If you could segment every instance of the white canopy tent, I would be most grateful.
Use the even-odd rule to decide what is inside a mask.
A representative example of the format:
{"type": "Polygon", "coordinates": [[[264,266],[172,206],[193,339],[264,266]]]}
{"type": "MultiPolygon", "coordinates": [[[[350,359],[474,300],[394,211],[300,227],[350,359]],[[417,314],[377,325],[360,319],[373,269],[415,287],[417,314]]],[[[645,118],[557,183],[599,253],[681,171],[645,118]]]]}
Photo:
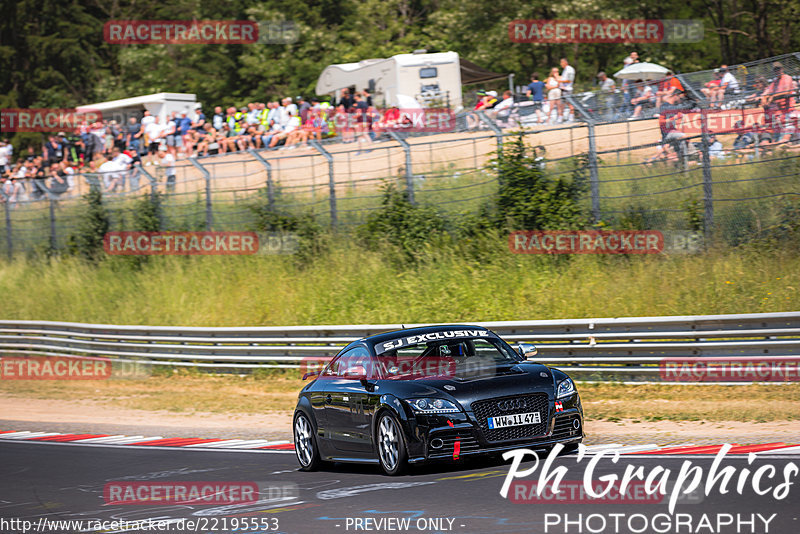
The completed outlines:
{"type": "Polygon", "coordinates": [[[165,123],[170,113],[174,111],[180,113],[185,111],[192,117],[198,104],[195,94],[179,93],[167,93],[163,92],[153,94],[87,105],[78,107],[77,111],[100,111],[104,119],[113,119],[122,125],[130,116],[140,117],[145,109],[150,111],[151,115],[160,117],[161,123],[165,123]]]}

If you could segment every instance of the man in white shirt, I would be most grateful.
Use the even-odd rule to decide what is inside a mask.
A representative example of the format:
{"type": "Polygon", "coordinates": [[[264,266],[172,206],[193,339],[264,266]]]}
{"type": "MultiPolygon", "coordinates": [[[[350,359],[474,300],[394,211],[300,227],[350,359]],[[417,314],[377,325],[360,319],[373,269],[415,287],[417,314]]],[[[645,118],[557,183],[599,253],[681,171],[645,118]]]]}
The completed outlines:
{"type": "Polygon", "coordinates": [[[567,103],[564,110],[563,119],[568,120],[571,114],[574,114],[574,110],[572,106],[565,97],[570,96],[573,94],[576,71],[568,62],[567,58],[561,58],[560,63],[562,70],[560,77],[561,78],[560,87],[563,101],[567,103]]]}
{"type": "Polygon", "coordinates": [[[113,160],[107,160],[101,155],[98,160],[102,162],[97,170],[101,175],[106,192],[113,192],[118,189],[122,189],[122,173],[123,169],[120,164],[113,160]]]}
{"type": "Polygon", "coordinates": [[[715,102],[720,103],[724,100],[726,96],[731,96],[739,92],[739,83],[735,76],[729,71],[727,65],[722,65],[718,70],[722,75],[719,86],[711,93],[710,102],[715,102]]]}
{"type": "Polygon", "coordinates": [[[147,127],[150,124],[155,121],[156,118],[152,116],[149,110],[145,110],[143,114],[143,118],[141,119],[140,123],[143,129],[147,127]]]}
{"type": "Polygon", "coordinates": [[[166,177],[166,188],[168,193],[174,192],[176,179],[175,174],[175,157],[168,153],[163,146],[158,149],[159,164],[164,170],[166,177]]]}
{"type": "Polygon", "coordinates": [[[148,139],[148,145],[149,163],[153,165],[153,159],[158,150],[162,138],[166,132],[165,126],[161,125],[158,117],[154,117],[154,120],[149,123],[145,128],[145,134],[148,139]]]}
{"type": "Polygon", "coordinates": [[[3,139],[0,143],[0,175],[5,174],[6,169],[9,165],[12,159],[13,153],[13,145],[9,144],[8,139],[3,139]]]}

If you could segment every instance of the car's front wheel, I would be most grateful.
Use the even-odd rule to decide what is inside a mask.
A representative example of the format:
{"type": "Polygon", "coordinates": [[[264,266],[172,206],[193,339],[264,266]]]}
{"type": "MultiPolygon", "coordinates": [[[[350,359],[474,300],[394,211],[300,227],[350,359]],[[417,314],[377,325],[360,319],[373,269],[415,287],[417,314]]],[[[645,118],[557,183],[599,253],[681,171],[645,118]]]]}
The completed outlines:
{"type": "Polygon", "coordinates": [[[294,421],[294,439],[296,455],[302,471],[312,471],[317,469],[321,462],[312,425],[310,420],[304,412],[298,411],[295,416],[294,421]]]}
{"type": "Polygon", "coordinates": [[[378,423],[376,439],[379,459],[383,471],[388,475],[393,476],[402,474],[406,470],[408,457],[400,425],[394,415],[389,412],[385,412],[381,416],[378,423]]]}

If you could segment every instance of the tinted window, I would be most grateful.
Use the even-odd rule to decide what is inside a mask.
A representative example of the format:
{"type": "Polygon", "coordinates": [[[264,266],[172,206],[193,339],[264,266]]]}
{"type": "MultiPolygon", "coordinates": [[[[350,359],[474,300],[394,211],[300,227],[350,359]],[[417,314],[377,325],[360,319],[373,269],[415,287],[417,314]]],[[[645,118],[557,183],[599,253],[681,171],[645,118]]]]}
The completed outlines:
{"type": "Polygon", "coordinates": [[[437,68],[435,67],[425,67],[420,69],[420,78],[433,78],[437,77],[437,68]]]}
{"type": "Polygon", "coordinates": [[[367,378],[371,378],[373,374],[369,354],[365,347],[355,347],[333,360],[326,368],[322,376],[329,377],[344,377],[353,376],[358,367],[363,367],[367,374],[367,378]]]}

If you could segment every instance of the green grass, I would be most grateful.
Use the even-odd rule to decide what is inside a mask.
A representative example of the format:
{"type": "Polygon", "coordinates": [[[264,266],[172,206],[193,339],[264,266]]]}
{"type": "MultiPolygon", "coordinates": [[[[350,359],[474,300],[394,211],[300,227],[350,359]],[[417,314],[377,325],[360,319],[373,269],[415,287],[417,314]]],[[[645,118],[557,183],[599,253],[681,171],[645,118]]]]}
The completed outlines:
{"type": "Polygon", "coordinates": [[[0,262],[0,317],[7,319],[53,320],[129,324],[221,326],[232,325],[352,324],[362,323],[515,320],[597,317],[767,312],[800,310],[800,253],[789,251],[724,250],[697,255],[664,255],[656,257],[542,257],[510,254],[502,239],[488,240],[482,256],[491,259],[482,263],[459,254],[454,246],[430,246],[421,262],[413,268],[396,260],[393,254],[364,251],[343,235],[333,240],[331,251],[302,268],[289,256],[154,257],[138,271],[118,258],[94,266],[70,257],[0,262]]]}
{"type": "MultiPolygon", "coordinates": [[[[26,399],[70,400],[88,398],[100,403],[121,408],[189,414],[198,412],[222,414],[262,414],[266,412],[291,413],[296,403],[298,391],[308,383],[288,376],[271,376],[268,380],[252,377],[198,375],[179,373],[171,377],[155,376],[146,379],[93,381],[0,381],[0,394],[26,399]]],[[[800,421],[800,385],[686,386],[656,385],[584,384],[578,386],[588,420],[616,422],[699,421],[800,421]]]]}

